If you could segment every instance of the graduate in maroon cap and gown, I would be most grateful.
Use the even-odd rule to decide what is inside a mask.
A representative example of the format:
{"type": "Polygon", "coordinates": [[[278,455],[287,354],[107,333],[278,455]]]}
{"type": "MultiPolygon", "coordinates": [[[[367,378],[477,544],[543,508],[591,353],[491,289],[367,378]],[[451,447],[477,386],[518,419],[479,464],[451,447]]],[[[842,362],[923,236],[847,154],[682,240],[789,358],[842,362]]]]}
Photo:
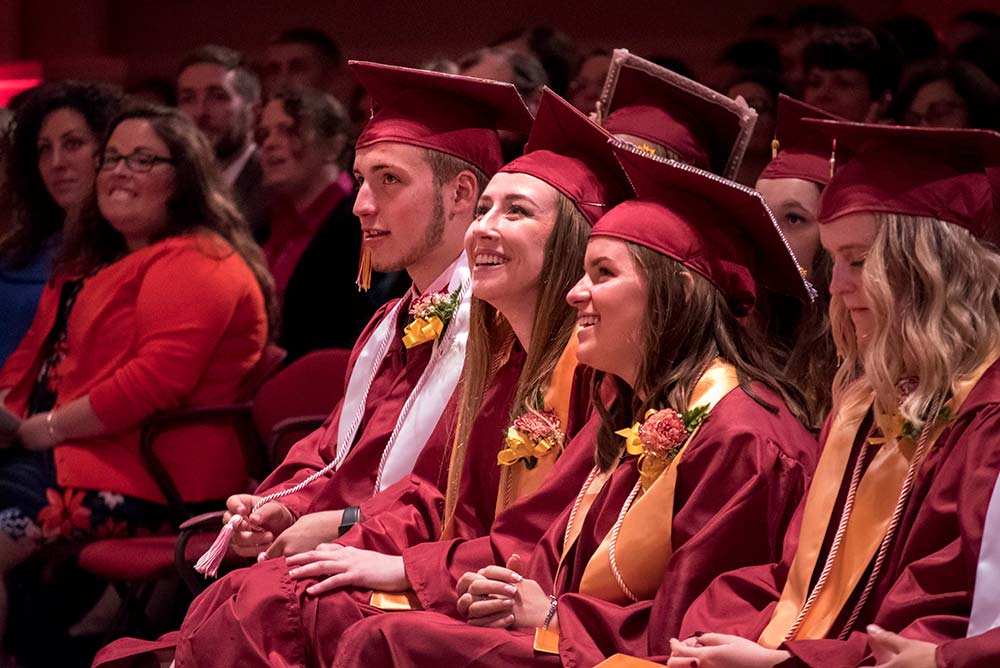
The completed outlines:
{"type": "MultiPolygon", "coordinates": [[[[470,313],[471,277],[462,244],[486,178],[503,165],[497,126],[526,132],[532,119],[516,90],[508,84],[368,63],[352,63],[352,68],[374,97],[376,109],[358,141],[354,174],[361,184],[355,207],[365,238],[362,265],[377,269],[406,268],[415,285],[404,298],[385,305],[374,317],[352,353],[345,397],[324,426],[295,445],[281,466],[261,485],[256,495],[240,495],[229,500],[234,551],[252,557],[269,548],[277,535],[301,515],[313,521],[315,511],[334,510],[335,518],[321,517],[320,528],[333,538],[361,514],[358,508],[377,493],[400,494],[407,489],[406,476],[414,469],[436,486],[446,484],[441,474],[453,423],[454,393],[463,365],[470,313]],[[281,497],[261,504],[265,495],[281,497]]],[[[101,652],[97,664],[123,657],[147,647],[125,640],[101,652]]],[[[512,390],[508,382],[484,394],[484,407],[508,404],[512,390]]],[[[216,583],[216,592],[237,590],[249,571],[241,570],[216,583]]],[[[362,271],[359,286],[368,280],[362,271]]]]}
{"type": "Polygon", "coordinates": [[[663,577],[675,578],[678,606],[685,607],[714,576],[734,563],[764,563],[780,550],[781,538],[814,464],[815,442],[791,411],[797,393],[778,379],[766,345],[741,327],[737,319],[752,310],[759,282],[808,298],[807,287],[759,194],[700,170],[652,159],[618,147],[619,156],[639,196],[616,207],[595,225],[587,251],[586,274],[568,296],[581,322],[579,358],[615,384],[617,392],[609,406],[597,395],[600,420],[591,445],[597,460],[574,499],[533,550],[461,578],[456,611],[467,620],[430,612],[410,612],[364,619],[344,634],[336,666],[594,665],[608,652],[631,648],[644,624],[630,613],[649,604],[663,577]]]}
{"type": "Polygon", "coordinates": [[[831,388],[838,361],[829,326],[829,302],[830,258],[820,245],[818,216],[821,193],[831,178],[830,139],[802,122],[807,118],[838,120],[824,111],[780,94],[778,101],[778,120],[772,145],[773,157],[761,173],[755,186],[766,201],[800,265],[800,270],[817,290],[817,298],[812,304],[804,304],[770,292],[756,317],[774,345],[784,348],[784,369],[786,376],[804,393],[809,419],[807,425],[818,433],[831,408],[831,388]]]}
{"type": "Polygon", "coordinates": [[[985,170],[998,157],[1000,135],[984,131],[889,127],[815,120],[816,127],[836,138],[837,153],[848,147],[855,155],[841,164],[823,194],[820,216],[822,241],[834,260],[831,315],[839,349],[846,355],[834,387],[834,410],[822,434],[823,454],[780,563],[727,573],[716,580],[685,615],[678,640],[664,641],[676,631],[666,627],[652,653],[673,651],[668,665],[713,668],[781,665],[839,668],[876,664],[886,657],[879,629],[942,646],[937,661],[940,666],[963,666],[960,641],[968,631],[985,516],[1000,465],[1000,313],[1000,255],[982,242],[994,224],[994,196],[985,170]]]}

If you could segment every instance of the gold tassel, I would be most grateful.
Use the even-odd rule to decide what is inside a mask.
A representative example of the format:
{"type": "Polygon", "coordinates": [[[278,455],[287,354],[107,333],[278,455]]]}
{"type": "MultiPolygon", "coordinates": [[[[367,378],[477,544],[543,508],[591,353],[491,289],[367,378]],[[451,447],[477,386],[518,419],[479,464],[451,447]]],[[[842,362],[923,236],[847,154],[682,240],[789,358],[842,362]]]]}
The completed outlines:
{"type": "Polygon", "coordinates": [[[371,253],[369,246],[363,240],[356,281],[359,291],[367,292],[370,289],[372,268],[371,253]]]}
{"type": "Polygon", "coordinates": [[[831,153],[830,162],[830,178],[832,179],[834,175],[836,166],[836,137],[832,141],[831,153]]]}
{"type": "Polygon", "coordinates": [[[779,140],[776,138],[771,141],[772,160],[777,157],[780,147],[779,140]]]}

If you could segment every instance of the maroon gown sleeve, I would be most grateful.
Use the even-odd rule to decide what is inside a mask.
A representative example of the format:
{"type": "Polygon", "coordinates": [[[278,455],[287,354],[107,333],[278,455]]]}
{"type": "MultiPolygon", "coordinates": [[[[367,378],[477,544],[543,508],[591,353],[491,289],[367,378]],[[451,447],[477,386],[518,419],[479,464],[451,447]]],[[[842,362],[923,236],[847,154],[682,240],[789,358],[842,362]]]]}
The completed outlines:
{"type": "Polygon", "coordinates": [[[678,466],[672,537],[673,549],[654,599],[623,607],[581,594],[565,594],[559,600],[560,654],[566,666],[589,666],[614,653],[642,656],[669,654],[669,638],[677,636],[684,613],[718,574],[751,565],[770,564],[781,558],[783,540],[815,467],[817,448],[815,440],[785,409],[772,418],[744,392],[734,391],[712,414],[678,466]]]}
{"type": "Polygon", "coordinates": [[[996,668],[1000,663],[1000,627],[979,635],[967,638],[960,638],[943,643],[938,648],[936,654],[936,661],[938,668],[996,668]]]}
{"type": "MultiPolygon", "coordinates": [[[[1000,466],[1000,408],[995,402],[963,417],[964,405],[955,425],[943,434],[929,455],[914,486],[914,493],[904,512],[899,533],[886,561],[885,577],[880,579],[855,629],[863,629],[871,622],[905,637],[940,644],[962,637],[966,634],[985,515],[1000,466]]],[[[854,630],[846,640],[803,640],[788,642],[785,646],[799,663],[814,668],[842,668],[859,666],[871,660],[866,633],[854,630]]]]}

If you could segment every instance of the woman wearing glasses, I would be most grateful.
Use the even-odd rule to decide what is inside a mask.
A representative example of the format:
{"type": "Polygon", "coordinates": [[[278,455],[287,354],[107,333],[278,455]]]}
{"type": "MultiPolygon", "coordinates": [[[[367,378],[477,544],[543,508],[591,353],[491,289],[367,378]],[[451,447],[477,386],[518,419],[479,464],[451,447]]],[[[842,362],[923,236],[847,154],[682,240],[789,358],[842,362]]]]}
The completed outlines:
{"type": "MultiPolygon", "coordinates": [[[[158,530],[170,519],[163,497],[144,466],[139,447],[139,426],[151,414],[185,405],[217,404],[235,400],[242,381],[259,359],[272,330],[269,319],[273,288],[263,260],[213,164],[211,148],[195,128],[176,111],[144,106],[121,114],[111,125],[110,135],[102,149],[96,187],[98,213],[66,232],[67,253],[77,260],[46,288],[28,334],[0,372],[0,396],[7,410],[20,419],[15,444],[0,451],[0,573],[6,573],[46,543],[158,530]]],[[[221,499],[241,489],[247,472],[229,456],[236,433],[230,426],[179,427],[162,436],[156,449],[186,504],[221,499]]],[[[5,591],[0,589],[0,632],[6,615],[5,591]]]]}

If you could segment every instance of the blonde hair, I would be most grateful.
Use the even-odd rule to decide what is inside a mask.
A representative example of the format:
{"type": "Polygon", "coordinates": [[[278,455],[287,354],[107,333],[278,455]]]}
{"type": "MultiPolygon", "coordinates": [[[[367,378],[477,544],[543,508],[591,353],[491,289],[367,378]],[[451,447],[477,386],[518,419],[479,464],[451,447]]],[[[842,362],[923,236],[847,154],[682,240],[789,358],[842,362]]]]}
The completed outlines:
{"type": "Polygon", "coordinates": [[[861,351],[843,299],[835,296],[831,300],[831,330],[843,361],[834,380],[834,405],[841,410],[862,410],[865,398],[873,391],[879,408],[890,413],[897,410],[919,430],[950,396],[957,381],[975,371],[1000,344],[1000,254],[957,225],[930,218],[876,212],[877,233],[865,261],[861,280],[875,324],[869,343],[861,351]],[[916,378],[916,388],[901,398],[897,384],[906,377],[916,378]]]}

